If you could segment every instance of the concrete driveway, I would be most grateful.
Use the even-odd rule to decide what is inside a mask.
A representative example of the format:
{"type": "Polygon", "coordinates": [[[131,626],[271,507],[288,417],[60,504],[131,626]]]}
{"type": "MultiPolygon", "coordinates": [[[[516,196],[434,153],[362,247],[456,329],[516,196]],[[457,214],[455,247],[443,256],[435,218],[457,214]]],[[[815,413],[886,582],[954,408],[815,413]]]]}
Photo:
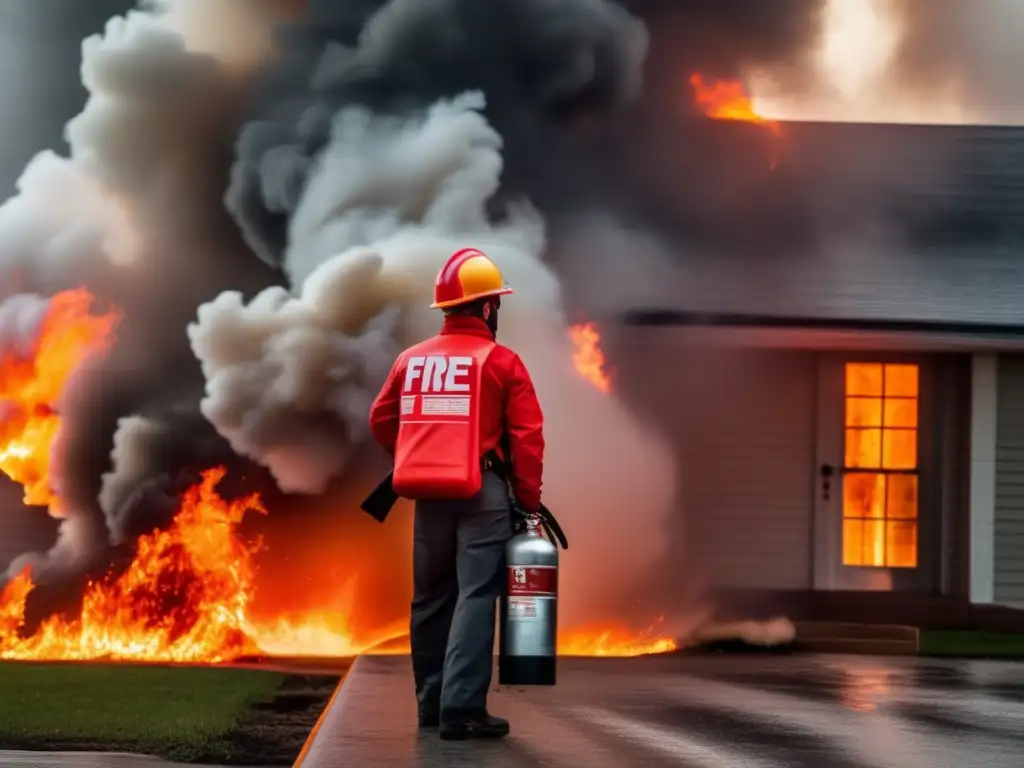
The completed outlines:
{"type": "Polygon", "coordinates": [[[408,658],[365,658],[358,660],[304,761],[303,768],[334,768],[339,765],[373,765],[382,768],[510,768],[527,765],[563,768],[587,765],[605,768],[675,767],[716,768],[1020,768],[1024,765],[1024,664],[837,656],[743,656],[722,655],[611,660],[562,659],[559,685],[553,689],[501,690],[491,695],[491,710],[512,720],[513,736],[501,743],[439,743],[435,732],[417,732],[408,658]]]}

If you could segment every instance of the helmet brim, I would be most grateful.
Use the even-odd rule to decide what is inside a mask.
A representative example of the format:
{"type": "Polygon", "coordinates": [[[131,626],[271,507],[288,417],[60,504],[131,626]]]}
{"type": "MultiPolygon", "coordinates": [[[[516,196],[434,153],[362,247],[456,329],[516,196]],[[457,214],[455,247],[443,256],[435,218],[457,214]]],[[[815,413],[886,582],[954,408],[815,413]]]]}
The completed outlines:
{"type": "Polygon", "coordinates": [[[448,301],[431,303],[430,308],[437,309],[444,309],[466,304],[485,298],[513,294],[513,289],[504,286],[503,288],[489,291],[480,292],[448,301]]]}

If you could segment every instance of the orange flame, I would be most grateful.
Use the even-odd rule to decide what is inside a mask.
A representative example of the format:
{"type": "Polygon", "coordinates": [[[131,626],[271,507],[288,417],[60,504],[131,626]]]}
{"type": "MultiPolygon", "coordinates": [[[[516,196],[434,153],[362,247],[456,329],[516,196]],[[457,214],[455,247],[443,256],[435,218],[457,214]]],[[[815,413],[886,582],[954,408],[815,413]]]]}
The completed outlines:
{"type": "Polygon", "coordinates": [[[226,502],[214,490],[226,472],[222,468],[206,471],[201,482],[184,493],[180,511],[169,529],[140,538],[135,559],[121,577],[88,584],[79,618],[68,620],[58,616],[47,619],[29,638],[17,636],[23,625],[25,601],[33,587],[27,570],[10,582],[0,596],[0,657],[44,659],[129,659],[171,661],[219,661],[254,651],[247,614],[254,576],[252,556],[261,544],[242,544],[235,529],[248,509],[266,513],[257,495],[226,502]]]}
{"type": "Polygon", "coordinates": [[[610,375],[606,372],[606,360],[600,345],[600,334],[593,323],[574,324],[570,329],[570,335],[574,346],[573,363],[577,372],[589,381],[601,392],[608,393],[612,392],[612,384],[610,375]]]}
{"type": "Polygon", "coordinates": [[[761,125],[777,136],[781,136],[781,128],[778,122],[763,117],[756,112],[749,94],[741,82],[735,81],[717,81],[707,84],[701,74],[692,74],[689,81],[694,91],[694,97],[697,104],[707,116],[713,119],[747,122],[761,125]]]}
{"type": "MultiPolygon", "coordinates": [[[[356,573],[349,574],[345,587],[330,606],[256,617],[256,555],[264,547],[260,540],[245,541],[238,530],[247,512],[268,513],[257,494],[229,501],[216,490],[226,471],[217,467],[204,473],[200,482],[183,493],[180,510],[169,527],[139,538],[133,560],[126,570],[87,584],[80,611],[74,615],[52,615],[27,635],[25,624],[26,603],[35,587],[28,570],[10,580],[0,593],[0,659],[90,660],[97,659],[217,663],[251,655],[353,656],[363,652],[408,653],[407,621],[365,627],[351,589],[356,573]]],[[[59,504],[50,488],[46,458],[60,419],[52,407],[70,376],[89,352],[102,349],[117,319],[112,316],[96,317],[87,314],[91,296],[82,290],[57,296],[42,328],[34,360],[4,360],[0,381],[22,411],[37,415],[23,403],[46,406],[38,415],[46,427],[27,431],[31,419],[4,422],[4,445],[20,450],[19,462],[0,463],[0,469],[32,489],[32,498],[59,504]]],[[[653,629],[639,633],[601,627],[592,630],[560,632],[561,655],[628,656],[672,650],[676,645],[653,629]]],[[[573,328],[576,367],[602,391],[612,390],[596,329],[589,324],[573,328]]]]}
{"type": "Polygon", "coordinates": [[[51,489],[49,471],[50,451],[61,420],[55,409],[69,379],[89,354],[105,348],[120,317],[113,313],[96,316],[89,313],[93,298],[87,290],[80,289],[56,294],[51,301],[30,355],[21,356],[6,352],[0,360],[0,398],[6,405],[0,424],[0,471],[25,488],[25,504],[36,506],[55,506],[57,500],[51,489]]]}
{"type": "Polygon", "coordinates": [[[256,591],[254,555],[263,548],[260,540],[244,542],[237,529],[247,512],[268,513],[257,494],[229,501],[218,495],[217,484],[226,476],[223,467],[204,472],[201,482],[184,492],[181,507],[170,528],[140,538],[134,560],[124,573],[88,584],[78,617],[50,616],[29,637],[22,636],[26,602],[34,586],[27,571],[12,579],[0,594],[0,659],[119,660],[216,663],[253,655],[326,655],[338,657],[356,655],[400,633],[393,627],[357,632],[343,613],[314,612],[298,617],[284,616],[261,620],[253,620],[251,608],[256,591]]]}
{"type": "MultiPolygon", "coordinates": [[[[694,100],[706,116],[712,119],[745,122],[761,126],[767,130],[777,139],[781,138],[782,133],[780,124],[776,121],[768,119],[757,113],[750,96],[743,84],[738,81],[715,81],[711,83],[706,82],[701,74],[691,74],[689,81],[694,93],[694,100]]],[[[773,153],[769,166],[774,170],[778,164],[778,157],[773,153]]]]}
{"type": "Polygon", "coordinates": [[[664,617],[660,617],[652,625],[639,632],[635,632],[622,628],[597,627],[569,631],[561,633],[558,640],[559,654],[569,656],[605,657],[631,657],[676,651],[678,647],[677,643],[665,633],[663,627],[664,617]]]}

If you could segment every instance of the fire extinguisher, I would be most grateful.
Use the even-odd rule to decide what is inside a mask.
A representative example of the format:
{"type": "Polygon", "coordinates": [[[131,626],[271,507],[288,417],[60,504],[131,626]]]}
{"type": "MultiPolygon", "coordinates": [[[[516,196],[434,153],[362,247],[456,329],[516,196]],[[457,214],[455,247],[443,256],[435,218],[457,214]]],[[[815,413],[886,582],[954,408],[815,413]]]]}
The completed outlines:
{"type": "MultiPolygon", "coordinates": [[[[529,515],[525,521],[525,529],[513,537],[506,545],[506,589],[501,599],[498,668],[500,686],[535,686],[554,685],[556,681],[558,573],[559,555],[557,546],[541,533],[542,518],[529,515]]],[[[565,542],[559,529],[559,543],[565,542]]]]}

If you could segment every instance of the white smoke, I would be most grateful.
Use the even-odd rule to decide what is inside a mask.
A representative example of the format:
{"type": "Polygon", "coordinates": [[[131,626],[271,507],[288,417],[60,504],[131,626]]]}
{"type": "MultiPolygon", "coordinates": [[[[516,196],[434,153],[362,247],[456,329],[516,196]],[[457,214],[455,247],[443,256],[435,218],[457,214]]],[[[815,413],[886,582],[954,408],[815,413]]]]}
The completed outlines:
{"type": "MultiPolygon", "coordinates": [[[[118,427],[114,435],[114,444],[111,456],[115,462],[115,472],[106,473],[99,497],[99,502],[109,518],[115,518],[122,501],[127,498],[150,477],[149,452],[143,447],[151,444],[161,442],[165,439],[164,432],[161,425],[144,417],[135,415],[119,420],[118,427]]],[[[120,527],[114,519],[110,519],[108,526],[113,533],[120,527]]],[[[120,544],[120,536],[115,536],[115,542],[120,544]]]]}
{"type": "Polygon", "coordinates": [[[740,640],[749,645],[767,647],[788,645],[794,641],[797,633],[796,628],[792,621],[784,617],[777,617],[764,621],[751,620],[730,622],[709,622],[701,626],[683,641],[688,644],[710,644],[726,640],[740,640]]]}
{"type": "Polygon", "coordinates": [[[471,245],[491,255],[516,291],[503,305],[499,338],[518,352],[532,372],[546,419],[547,454],[544,497],[559,516],[581,557],[565,556],[566,593],[577,598],[567,606],[566,620],[586,614],[584,579],[617,554],[630,572],[615,575],[624,586],[661,553],[661,536],[637,537],[627,558],[620,557],[624,525],[655,532],[671,507],[674,493],[673,458],[657,439],[644,431],[616,399],[602,394],[574,370],[558,280],[540,259],[545,243],[542,217],[525,202],[509,211],[503,223],[491,224],[485,207],[498,188],[502,168],[501,139],[483,116],[483,96],[470,93],[434,104],[425,114],[404,119],[376,116],[360,108],[343,109],[335,116],[330,144],[323,150],[292,222],[286,266],[298,283],[293,297],[272,288],[245,306],[237,294],[225,294],[202,307],[188,334],[208,380],[203,412],[235,448],[270,468],[285,488],[316,493],[345,465],[347,454],[366,434],[351,434],[351,423],[365,423],[368,404],[362,391],[376,392],[399,348],[434,334],[440,326],[440,314],[428,309],[434,276],[451,252],[471,245]]]}
{"type": "Polygon", "coordinates": [[[42,323],[45,318],[50,305],[49,299],[35,294],[15,294],[0,303],[0,356],[24,357],[31,354],[42,323]]]}
{"type": "Polygon", "coordinates": [[[227,292],[199,309],[199,321],[189,327],[189,334],[208,381],[202,412],[230,442],[235,452],[255,459],[270,468],[283,492],[323,493],[329,481],[349,465],[354,450],[367,439],[366,417],[372,400],[369,385],[383,381],[397,350],[392,340],[395,314],[386,310],[358,328],[358,334],[350,334],[342,316],[359,306],[358,292],[374,283],[381,259],[374,253],[362,253],[341,264],[330,263],[310,277],[299,296],[293,298],[284,287],[268,288],[247,306],[239,292],[227,292]]]}
{"type": "Polygon", "coordinates": [[[228,87],[214,60],[188,52],[184,38],[158,13],[133,12],[110,20],[103,35],[94,36],[83,42],[82,80],[91,95],[84,109],[65,129],[71,153],[65,158],[48,149],[33,158],[16,184],[18,193],[0,208],[0,258],[6,271],[17,269],[22,280],[47,292],[66,288],[104,273],[116,280],[113,290],[124,289],[122,283],[140,278],[137,273],[108,269],[111,264],[145,269],[150,265],[138,263],[152,238],[143,227],[179,217],[191,201],[167,198],[174,190],[174,168],[215,110],[211,107],[228,93],[228,87]]]}

